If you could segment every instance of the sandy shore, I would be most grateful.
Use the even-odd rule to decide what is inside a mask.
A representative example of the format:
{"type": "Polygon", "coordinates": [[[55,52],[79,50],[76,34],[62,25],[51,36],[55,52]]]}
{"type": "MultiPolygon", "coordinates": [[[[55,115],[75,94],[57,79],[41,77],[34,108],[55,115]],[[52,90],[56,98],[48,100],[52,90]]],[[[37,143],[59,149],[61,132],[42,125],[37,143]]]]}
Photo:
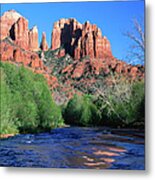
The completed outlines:
{"type": "Polygon", "coordinates": [[[16,134],[0,134],[0,139],[7,138],[14,136],[16,134]]]}

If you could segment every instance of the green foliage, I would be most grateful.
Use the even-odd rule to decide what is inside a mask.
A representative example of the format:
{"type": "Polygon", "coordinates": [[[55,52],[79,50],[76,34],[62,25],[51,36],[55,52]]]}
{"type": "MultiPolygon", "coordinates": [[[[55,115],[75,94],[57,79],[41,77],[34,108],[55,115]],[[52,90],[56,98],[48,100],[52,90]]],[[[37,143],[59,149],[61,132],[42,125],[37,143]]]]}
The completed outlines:
{"type": "Polygon", "coordinates": [[[1,118],[1,123],[3,128],[1,128],[1,134],[18,132],[18,131],[23,133],[30,132],[38,132],[42,131],[49,130],[53,127],[56,127],[63,123],[60,109],[54,102],[51,96],[51,93],[45,80],[42,75],[35,74],[31,71],[23,67],[20,67],[6,63],[0,63],[1,72],[1,79],[2,83],[1,88],[1,100],[2,98],[1,105],[2,109],[1,118]],[[8,126],[9,130],[7,130],[6,125],[8,126]],[[14,128],[10,130],[10,127],[14,128]]]}
{"type": "Polygon", "coordinates": [[[57,106],[51,98],[51,93],[47,86],[46,82],[42,83],[44,80],[42,76],[38,75],[36,75],[36,79],[35,79],[37,83],[36,84],[34,88],[35,89],[34,98],[35,96],[35,101],[38,107],[39,111],[38,113],[39,117],[39,128],[42,129],[48,129],[50,127],[58,127],[58,126],[63,124],[63,120],[61,115],[61,111],[60,107],[57,106]]]}
{"type": "Polygon", "coordinates": [[[145,88],[143,80],[142,82],[138,82],[133,84],[132,89],[132,95],[130,101],[134,110],[133,110],[135,117],[134,121],[132,122],[133,126],[140,126],[144,127],[145,121],[145,88]]]}
{"type": "Polygon", "coordinates": [[[66,121],[66,123],[72,124],[85,126],[92,125],[97,125],[100,120],[100,115],[96,107],[93,103],[91,97],[87,95],[81,96],[75,95],[69,102],[63,114],[66,121]]]}
{"type": "Polygon", "coordinates": [[[104,124],[105,125],[117,127],[117,126],[124,127],[129,127],[144,126],[144,110],[145,112],[144,103],[144,82],[135,82],[131,83],[122,81],[122,82],[116,84],[112,87],[108,88],[108,87],[104,89],[104,93],[103,96],[99,96],[99,98],[96,104],[100,110],[102,114],[102,120],[104,124]]]}
{"type": "Polygon", "coordinates": [[[64,111],[63,115],[66,123],[70,124],[86,126],[94,126],[101,125],[99,126],[122,127],[144,127],[144,119],[145,113],[144,115],[145,108],[144,83],[143,81],[139,82],[132,82],[124,81],[119,79],[119,81],[111,86],[105,86],[100,89],[98,88],[99,92],[97,97],[95,96],[91,96],[85,95],[81,96],[75,95],[68,103],[64,111]]]}
{"type": "Polygon", "coordinates": [[[6,83],[6,77],[4,72],[2,68],[0,68],[0,79],[1,83],[0,88],[0,115],[1,119],[0,126],[0,134],[5,134],[18,133],[18,129],[16,127],[16,119],[12,110],[11,107],[13,104],[10,91],[9,88],[6,83]]]}

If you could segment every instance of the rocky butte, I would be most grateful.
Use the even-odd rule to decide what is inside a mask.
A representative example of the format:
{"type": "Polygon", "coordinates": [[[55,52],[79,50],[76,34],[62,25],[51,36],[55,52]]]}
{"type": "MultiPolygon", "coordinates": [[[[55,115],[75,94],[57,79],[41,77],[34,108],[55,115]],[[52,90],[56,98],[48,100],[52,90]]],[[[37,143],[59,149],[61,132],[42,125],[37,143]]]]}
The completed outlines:
{"type": "Polygon", "coordinates": [[[66,53],[70,54],[73,58],[78,59],[88,56],[91,58],[95,58],[100,59],[105,57],[106,56],[112,56],[111,47],[110,48],[110,43],[106,37],[102,36],[102,32],[101,31],[96,25],[92,24],[90,24],[88,20],[83,24],[79,23],[76,19],[70,18],[72,19],[61,19],[58,21],[54,23],[54,27],[53,27],[51,48],[54,50],[61,47],[62,45],[64,48],[66,53]]]}
{"type": "Polygon", "coordinates": [[[103,36],[101,30],[94,24],[90,24],[89,20],[83,24],[79,23],[76,19],[72,18],[67,19],[61,19],[54,23],[52,34],[51,43],[51,49],[54,50],[62,48],[66,49],[65,50],[65,54],[68,54],[75,60],[73,65],[74,66],[70,65],[61,72],[69,73],[72,78],[78,78],[82,77],[82,75],[86,73],[86,69],[91,68],[91,70],[94,75],[98,75],[101,73],[108,74],[112,71],[123,74],[134,79],[135,79],[137,75],[143,77],[143,73],[141,73],[141,66],[137,67],[128,64],[115,58],[112,54],[111,47],[110,43],[107,37],[103,36]],[[77,61],[83,58],[86,59],[81,62],[77,61]]]}
{"type": "Polygon", "coordinates": [[[43,63],[39,58],[38,54],[34,52],[39,50],[38,35],[38,30],[36,26],[35,26],[31,29],[29,29],[28,24],[28,20],[14,10],[12,10],[5,12],[0,18],[1,31],[0,42],[1,50],[0,54],[1,60],[6,61],[14,61],[19,63],[23,63],[24,65],[36,68],[43,68],[43,63]]]}

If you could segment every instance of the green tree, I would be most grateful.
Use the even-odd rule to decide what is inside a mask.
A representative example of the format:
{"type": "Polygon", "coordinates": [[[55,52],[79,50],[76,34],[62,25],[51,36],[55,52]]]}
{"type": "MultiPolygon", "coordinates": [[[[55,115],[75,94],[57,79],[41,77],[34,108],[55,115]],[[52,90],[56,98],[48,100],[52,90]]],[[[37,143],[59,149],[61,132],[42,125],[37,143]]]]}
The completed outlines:
{"type": "MultiPolygon", "coordinates": [[[[57,106],[53,100],[45,78],[41,75],[35,74],[30,70],[26,69],[25,67],[21,67],[7,63],[2,63],[1,61],[0,65],[2,73],[1,78],[2,79],[1,94],[2,102],[1,100],[2,111],[1,116],[2,126],[6,126],[7,122],[9,126],[20,132],[24,133],[31,132],[37,132],[49,130],[54,127],[56,127],[63,124],[63,121],[60,107],[57,106]],[[6,116],[4,113],[6,110],[6,116]]],[[[10,132],[14,133],[14,131],[10,129],[9,133],[10,132]]],[[[4,134],[6,131],[4,132],[4,127],[3,130],[4,134]]]]}
{"type": "Polygon", "coordinates": [[[7,87],[6,80],[6,76],[2,68],[0,68],[0,79],[1,83],[0,88],[0,134],[5,134],[18,133],[18,130],[15,123],[16,123],[16,119],[13,112],[11,106],[12,108],[12,96],[8,86],[7,87]]]}
{"type": "Polygon", "coordinates": [[[92,125],[97,125],[99,123],[100,119],[100,115],[96,106],[93,104],[92,99],[89,95],[80,96],[76,95],[74,95],[74,97],[69,101],[64,113],[64,118],[66,121],[66,123],[72,124],[85,126],[92,125]]]}

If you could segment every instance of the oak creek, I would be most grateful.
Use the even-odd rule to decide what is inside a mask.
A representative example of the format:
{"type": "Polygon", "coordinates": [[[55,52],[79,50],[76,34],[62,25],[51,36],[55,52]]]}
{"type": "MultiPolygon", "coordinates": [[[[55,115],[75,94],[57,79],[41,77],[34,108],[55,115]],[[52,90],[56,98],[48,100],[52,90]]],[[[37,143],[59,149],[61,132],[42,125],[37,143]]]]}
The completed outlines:
{"type": "Polygon", "coordinates": [[[0,166],[25,167],[36,167],[59,168],[77,168],[88,169],[86,168],[95,169],[122,169],[143,170],[145,169],[144,164],[145,159],[144,154],[145,154],[144,141],[144,132],[137,130],[133,130],[101,128],[68,127],[64,128],[58,128],[54,129],[49,133],[30,134],[18,135],[5,139],[0,139],[0,166]]]}

